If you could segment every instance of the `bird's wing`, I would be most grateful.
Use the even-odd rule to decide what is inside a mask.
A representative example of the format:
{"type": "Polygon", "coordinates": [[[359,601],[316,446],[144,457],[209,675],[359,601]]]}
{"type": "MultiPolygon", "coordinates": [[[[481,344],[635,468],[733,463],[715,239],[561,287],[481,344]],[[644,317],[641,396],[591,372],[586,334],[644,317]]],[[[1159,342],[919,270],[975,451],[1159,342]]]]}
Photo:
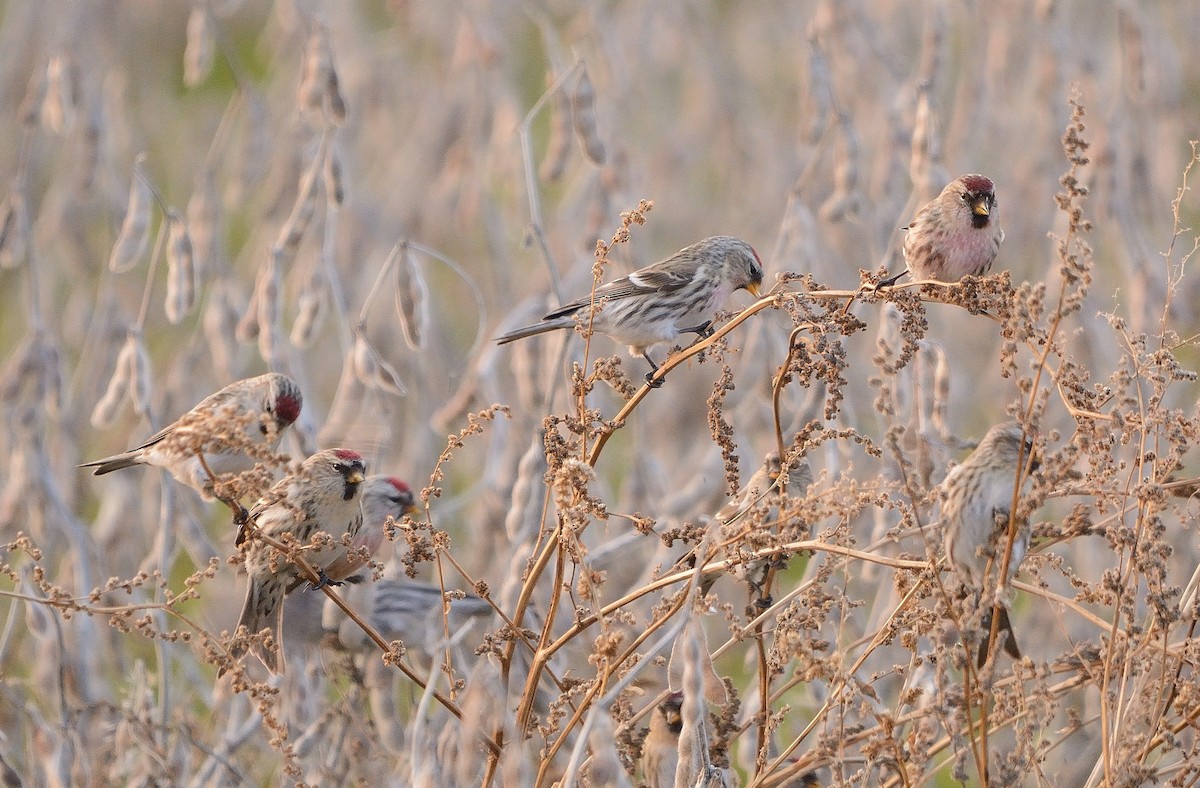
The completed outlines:
{"type": "MultiPolygon", "coordinates": [[[[692,275],[678,273],[668,270],[648,268],[599,286],[595,292],[595,300],[618,300],[651,293],[665,293],[674,291],[688,284],[692,279],[692,275]]],[[[590,296],[566,304],[547,314],[543,319],[550,320],[567,316],[589,306],[593,302],[590,296]]]]}
{"type": "Polygon", "coordinates": [[[188,421],[187,416],[192,413],[212,413],[219,407],[233,399],[233,394],[227,390],[228,386],[209,395],[178,420],[164,428],[149,438],[143,444],[128,451],[139,451],[150,447],[162,441],[173,433],[184,423],[188,421]]]}

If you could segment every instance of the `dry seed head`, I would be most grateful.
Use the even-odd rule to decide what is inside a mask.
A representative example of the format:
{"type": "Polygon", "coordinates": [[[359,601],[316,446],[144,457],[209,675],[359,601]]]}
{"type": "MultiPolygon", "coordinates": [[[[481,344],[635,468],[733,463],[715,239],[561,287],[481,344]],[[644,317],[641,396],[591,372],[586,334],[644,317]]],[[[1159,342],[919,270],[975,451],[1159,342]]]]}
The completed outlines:
{"type": "Polygon", "coordinates": [[[595,90],[585,67],[581,68],[571,99],[575,132],[580,141],[581,147],[587,158],[596,166],[602,166],[606,159],[606,152],[598,132],[595,109],[595,90]]]}
{"type": "Polygon", "coordinates": [[[195,303],[196,279],[192,245],[184,217],[177,211],[173,209],[168,212],[168,242],[167,251],[168,273],[168,283],[165,309],[168,320],[173,324],[177,324],[193,310],[195,303]]]}
{"type": "Polygon", "coordinates": [[[141,156],[135,164],[125,216],[118,238],[113,247],[109,262],[109,269],[116,273],[123,273],[135,267],[145,253],[148,246],[152,204],[152,195],[148,184],[139,171],[141,156]]]}
{"type": "Polygon", "coordinates": [[[211,27],[212,23],[207,6],[203,4],[194,4],[187,22],[183,80],[186,86],[193,87],[203,82],[210,75],[214,60],[215,46],[213,33],[211,27]]]}
{"type": "Polygon", "coordinates": [[[407,243],[402,243],[395,266],[395,300],[403,334],[409,347],[414,350],[422,350],[423,340],[428,324],[428,290],[420,270],[419,261],[407,243]]]}

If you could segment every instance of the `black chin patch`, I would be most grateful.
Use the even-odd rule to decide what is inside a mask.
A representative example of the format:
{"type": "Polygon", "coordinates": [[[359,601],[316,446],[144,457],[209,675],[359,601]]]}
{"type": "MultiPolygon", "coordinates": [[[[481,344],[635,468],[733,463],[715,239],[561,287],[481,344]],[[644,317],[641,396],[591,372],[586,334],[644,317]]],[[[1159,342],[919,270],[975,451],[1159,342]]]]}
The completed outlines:
{"type": "Polygon", "coordinates": [[[978,229],[982,229],[988,225],[991,216],[972,213],[972,220],[974,228],[978,229]]]}
{"type": "Polygon", "coordinates": [[[347,483],[344,487],[343,500],[348,501],[354,497],[358,485],[347,483]]]}

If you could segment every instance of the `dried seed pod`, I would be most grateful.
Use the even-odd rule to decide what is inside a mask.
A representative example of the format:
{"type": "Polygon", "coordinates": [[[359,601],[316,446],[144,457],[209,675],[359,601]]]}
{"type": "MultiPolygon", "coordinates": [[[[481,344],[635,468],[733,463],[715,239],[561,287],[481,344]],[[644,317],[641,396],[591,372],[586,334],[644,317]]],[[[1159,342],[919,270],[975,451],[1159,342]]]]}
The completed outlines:
{"type": "Polygon", "coordinates": [[[151,370],[150,361],[140,334],[136,333],[131,333],[126,341],[127,356],[130,369],[130,398],[136,413],[140,415],[147,415],[150,409],[151,387],[151,370]]]}
{"type": "MultiPolygon", "coordinates": [[[[561,85],[554,91],[550,125],[550,134],[545,155],[539,169],[539,175],[545,182],[555,182],[561,177],[570,158],[572,121],[571,100],[565,90],[565,86],[561,85]]],[[[552,85],[556,81],[552,73],[547,78],[552,85]]]]}
{"type": "Polygon", "coordinates": [[[90,419],[92,426],[97,429],[104,429],[111,425],[116,416],[120,406],[129,393],[132,376],[132,355],[137,350],[126,340],[117,356],[113,371],[104,394],[94,407],[90,419]]]}
{"type": "Polygon", "coordinates": [[[326,155],[323,173],[327,198],[335,205],[339,207],[343,205],[345,196],[343,170],[340,157],[335,147],[330,147],[326,155]]]}
{"type": "Polygon", "coordinates": [[[314,277],[312,281],[303,289],[298,298],[298,312],[290,334],[291,343],[300,349],[309,347],[324,321],[328,311],[328,289],[323,277],[314,277]]]}
{"type": "Polygon", "coordinates": [[[378,365],[375,354],[359,328],[354,331],[354,345],[352,351],[355,373],[361,383],[369,387],[373,387],[378,365]]]}
{"type": "Polygon", "coordinates": [[[267,266],[262,272],[256,296],[257,308],[258,340],[260,352],[265,361],[275,360],[276,350],[280,345],[281,333],[282,265],[281,261],[282,253],[278,248],[272,248],[268,256],[267,266]]]}
{"type": "Polygon", "coordinates": [[[601,166],[605,163],[606,157],[605,147],[600,139],[596,122],[595,103],[595,90],[585,68],[581,67],[571,99],[571,104],[575,131],[585,155],[594,165],[601,166]]]}
{"type": "Polygon", "coordinates": [[[225,378],[233,377],[232,372],[238,344],[237,334],[239,319],[239,306],[235,301],[235,295],[229,281],[219,279],[209,290],[202,322],[203,330],[206,343],[211,352],[216,370],[225,378]]]}
{"type": "Polygon", "coordinates": [[[125,216],[118,238],[114,245],[109,262],[109,269],[116,273],[123,273],[135,267],[145,253],[148,245],[151,216],[152,196],[149,186],[135,164],[125,216]]]}
{"type": "Polygon", "coordinates": [[[302,175],[295,204],[292,211],[280,231],[276,247],[286,254],[286,261],[293,259],[310,221],[315,211],[317,190],[316,185],[319,172],[323,167],[323,156],[321,159],[313,161],[311,165],[302,175]]]}
{"type": "Polygon", "coordinates": [[[329,115],[336,125],[344,125],[346,118],[347,110],[344,98],[341,93],[336,70],[331,64],[328,75],[327,86],[327,92],[329,103],[329,115]]]}
{"type": "Polygon", "coordinates": [[[36,69],[31,73],[26,91],[18,111],[18,115],[22,124],[28,128],[36,127],[40,120],[40,114],[46,91],[46,72],[41,69],[36,69]]]}
{"type": "Polygon", "coordinates": [[[428,290],[420,269],[418,260],[407,243],[401,243],[394,253],[398,255],[394,268],[396,306],[403,334],[409,347],[414,350],[421,350],[428,323],[428,312],[427,308],[428,290]]]}
{"type": "Polygon", "coordinates": [[[165,309],[169,321],[173,324],[177,324],[193,310],[195,303],[196,280],[192,245],[184,217],[177,211],[173,209],[168,212],[168,242],[167,247],[168,281],[165,309]]]}
{"type": "Polygon", "coordinates": [[[324,426],[316,437],[319,445],[336,445],[342,442],[356,419],[362,406],[365,387],[358,377],[355,354],[352,352],[345,357],[339,383],[324,426]]]}
{"type": "Polygon", "coordinates": [[[303,66],[298,98],[301,108],[322,111],[324,98],[330,82],[330,74],[332,70],[332,54],[325,26],[315,22],[304,52],[303,66]]]}
{"type": "Polygon", "coordinates": [[[246,344],[253,342],[258,338],[260,331],[258,316],[258,301],[259,285],[256,281],[256,286],[250,300],[237,323],[234,335],[238,342],[246,344]]]}
{"type": "Polygon", "coordinates": [[[204,281],[205,273],[217,262],[218,246],[217,226],[219,221],[220,203],[212,170],[206,167],[196,177],[193,192],[187,207],[187,223],[192,243],[193,259],[197,280],[204,281]]]}
{"type": "Polygon", "coordinates": [[[184,84],[191,88],[205,81],[211,72],[214,61],[215,46],[210,13],[204,4],[193,5],[187,22],[184,58],[184,84]]]}
{"type": "Polygon", "coordinates": [[[47,71],[46,89],[41,107],[41,115],[43,123],[57,134],[62,134],[73,122],[77,103],[76,76],[71,62],[61,55],[56,55],[48,62],[47,71]]]}
{"type": "Polygon", "coordinates": [[[382,359],[368,341],[360,328],[355,330],[355,343],[352,352],[355,372],[360,382],[367,387],[401,396],[407,395],[407,389],[400,380],[398,373],[389,363],[382,359]]]}
{"type": "Polygon", "coordinates": [[[237,177],[237,199],[231,198],[232,203],[241,202],[240,197],[250,192],[258,186],[274,151],[275,140],[273,136],[274,127],[265,101],[259,92],[251,88],[243,88],[242,99],[245,111],[245,119],[239,155],[237,177]]]}
{"type": "Polygon", "coordinates": [[[23,191],[15,187],[4,204],[3,216],[0,220],[0,268],[15,268],[24,264],[27,260],[29,245],[29,224],[28,209],[23,191]]]}

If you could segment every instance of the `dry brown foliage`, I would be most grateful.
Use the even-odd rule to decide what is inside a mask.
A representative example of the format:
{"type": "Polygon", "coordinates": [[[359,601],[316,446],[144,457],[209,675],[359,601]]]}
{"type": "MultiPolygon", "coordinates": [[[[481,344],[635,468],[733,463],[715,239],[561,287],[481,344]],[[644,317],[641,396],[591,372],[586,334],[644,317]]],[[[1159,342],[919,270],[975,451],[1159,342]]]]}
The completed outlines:
{"type": "Polygon", "coordinates": [[[1199,484],[1195,249],[1198,60],[1190,56],[1197,4],[889,2],[534,4],[411,2],[9,3],[0,19],[0,183],[0,407],[0,780],[31,785],[367,784],[552,786],[645,784],[651,713],[679,690],[677,738],[648,758],[676,757],[679,785],[860,785],[1190,786],[1200,782],[1200,568],[1195,532],[1199,484]],[[230,513],[149,468],[92,478],[74,466],[135,444],[222,385],[270,369],[294,376],[306,406],[277,458],[220,490],[249,506],[286,462],[336,444],[361,450],[371,472],[401,475],[419,489],[423,516],[392,523],[371,577],[358,585],[292,595],[283,637],[289,669],[281,679],[227,656],[243,588],[230,513]],[[670,355],[656,390],[607,338],[566,331],[496,348],[489,338],[695,240],[722,232],[751,240],[767,265],[769,292],[752,305],[739,292],[712,336],[670,355]],[[978,670],[969,648],[983,622],[958,599],[941,551],[937,485],[990,425],[1009,417],[1031,427],[1042,462],[1018,514],[1032,519],[1035,539],[1010,595],[1021,660],[995,654],[978,670]],[[975,170],[995,179],[1006,239],[991,277],[873,288],[898,262],[899,228],[953,176],[975,170]],[[775,452],[767,488],[746,481],[775,452]]]}

